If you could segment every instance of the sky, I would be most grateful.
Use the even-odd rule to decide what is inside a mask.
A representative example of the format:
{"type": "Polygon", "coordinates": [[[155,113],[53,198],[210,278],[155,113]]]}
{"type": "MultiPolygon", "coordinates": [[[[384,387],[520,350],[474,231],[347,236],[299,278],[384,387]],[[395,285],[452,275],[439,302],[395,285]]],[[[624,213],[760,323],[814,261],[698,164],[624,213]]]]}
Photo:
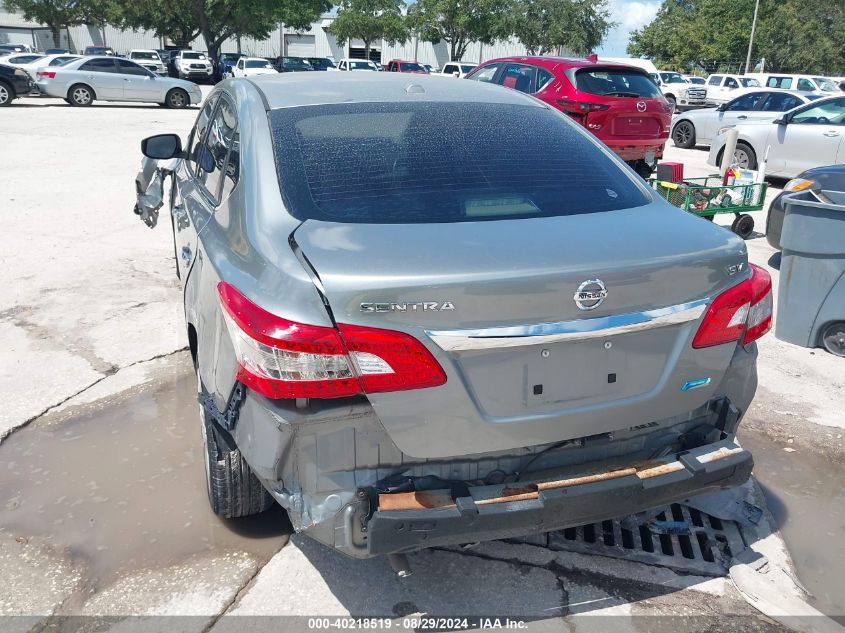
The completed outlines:
{"type": "Polygon", "coordinates": [[[618,23],[617,27],[611,30],[602,46],[597,51],[598,55],[613,56],[627,56],[626,50],[631,32],[651,22],[655,16],[661,4],[661,0],[610,0],[611,13],[610,20],[618,23]]]}

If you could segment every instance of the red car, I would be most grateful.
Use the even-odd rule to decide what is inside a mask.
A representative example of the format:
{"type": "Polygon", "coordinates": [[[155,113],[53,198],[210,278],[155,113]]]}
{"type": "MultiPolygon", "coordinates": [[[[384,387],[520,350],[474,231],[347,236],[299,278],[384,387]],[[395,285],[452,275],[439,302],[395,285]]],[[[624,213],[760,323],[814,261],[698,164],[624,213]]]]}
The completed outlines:
{"type": "Polygon", "coordinates": [[[427,74],[427,72],[423,65],[417,62],[401,60],[391,60],[385,67],[386,72],[414,73],[412,74],[427,74]]]}
{"type": "Polygon", "coordinates": [[[619,64],[598,62],[596,57],[591,55],[588,59],[573,59],[550,57],[513,57],[490,60],[480,65],[467,75],[466,79],[495,83],[530,94],[567,114],[584,126],[645,178],[651,174],[669,136],[672,109],[646,71],[635,67],[619,64]]]}

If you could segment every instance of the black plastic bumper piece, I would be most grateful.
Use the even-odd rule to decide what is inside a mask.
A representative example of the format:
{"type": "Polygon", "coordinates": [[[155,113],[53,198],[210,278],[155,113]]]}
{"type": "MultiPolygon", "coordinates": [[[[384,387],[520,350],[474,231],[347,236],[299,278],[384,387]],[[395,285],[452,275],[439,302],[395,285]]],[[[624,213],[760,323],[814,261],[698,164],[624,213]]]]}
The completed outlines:
{"type": "Polygon", "coordinates": [[[560,529],[622,517],[652,508],[683,500],[702,493],[743,484],[750,476],[753,465],[752,454],[743,450],[717,461],[706,463],[681,455],[678,460],[684,465],[683,470],[648,479],[642,479],[634,475],[566,488],[542,491],[536,500],[517,501],[478,506],[469,498],[457,499],[454,506],[433,509],[375,512],[367,525],[367,547],[370,555],[406,552],[425,548],[508,538],[560,529]]]}

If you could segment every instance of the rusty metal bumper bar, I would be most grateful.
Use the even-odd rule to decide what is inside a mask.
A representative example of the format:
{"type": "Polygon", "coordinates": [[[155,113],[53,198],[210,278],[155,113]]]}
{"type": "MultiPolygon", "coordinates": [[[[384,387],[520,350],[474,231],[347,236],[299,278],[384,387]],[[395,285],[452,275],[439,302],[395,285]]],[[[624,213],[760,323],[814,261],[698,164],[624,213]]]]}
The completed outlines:
{"type": "Polygon", "coordinates": [[[470,496],[452,499],[446,491],[429,491],[379,495],[379,508],[367,523],[367,548],[370,555],[406,552],[424,548],[515,537],[532,533],[555,530],[630,515],[646,509],[680,501],[704,492],[740,485],[751,475],[753,457],[732,440],[724,440],[685,452],[664,460],[549,481],[525,482],[504,486],[487,486],[470,488],[470,496]]]}

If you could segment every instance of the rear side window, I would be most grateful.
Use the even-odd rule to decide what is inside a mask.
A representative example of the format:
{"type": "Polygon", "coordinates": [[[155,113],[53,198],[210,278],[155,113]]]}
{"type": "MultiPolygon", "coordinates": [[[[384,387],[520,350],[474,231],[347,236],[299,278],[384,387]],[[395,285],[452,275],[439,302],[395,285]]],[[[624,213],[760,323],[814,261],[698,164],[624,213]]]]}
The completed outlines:
{"type": "Polygon", "coordinates": [[[117,72],[114,60],[112,59],[104,59],[100,58],[90,60],[80,66],[79,70],[89,72],[117,72]]]}
{"type": "Polygon", "coordinates": [[[534,77],[537,69],[532,66],[520,64],[508,64],[497,82],[504,86],[525,93],[529,93],[534,92],[534,77]]]}
{"type": "Polygon", "coordinates": [[[797,90],[802,91],[814,91],[816,88],[813,83],[809,80],[804,78],[799,78],[797,84],[797,90]]]}
{"type": "Polygon", "coordinates": [[[217,99],[218,95],[211,95],[206,101],[198,117],[189,139],[188,164],[190,173],[196,173],[196,163],[199,145],[205,138],[205,133],[208,127],[217,99]]]}
{"type": "Polygon", "coordinates": [[[227,162],[229,150],[232,146],[237,124],[237,119],[234,108],[228,98],[220,96],[218,107],[211,122],[206,139],[200,145],[197,154],[197,178],[203,185],[210,196],[216,203],[222,200],[220,193],[227,167],[227,162]]]}
{"type": "Polygon", "coordinates": [[[598,68],[583,68],[575,71],[575,86],[578,91],[601,96],[648,98],[657,98],[661,96],[660,90],[645,72],[638,72],[634,70],[611,68],[604,69],[598,68]]]}
{"type": "Polygon", "coordinates": [[[708,81],[708,85],[715,86],[720,86],[723,77],[721,76],[715,75],[710,77],[708,81]]]}
{"type": "Polygon", "coordinates": [[[644,205],[650,200],[644,190],[565,115],[534,105],[414,102],[337,104],[272,110],[270,116],[279,181],[288,210],[297,218],[350,223],[444,223],[524,217],[560,216],[613,210],[644,205]],[[454,121],[470,121],[474,124],[454,126],[454,121]]]}
{"type": "Polygon", "coordinates": [[[765,111],[780,112],[785,112],[801,105],[803,101],[792,95],[785,93],[770,93],[768,98],[761,110],[765,111]]]}

